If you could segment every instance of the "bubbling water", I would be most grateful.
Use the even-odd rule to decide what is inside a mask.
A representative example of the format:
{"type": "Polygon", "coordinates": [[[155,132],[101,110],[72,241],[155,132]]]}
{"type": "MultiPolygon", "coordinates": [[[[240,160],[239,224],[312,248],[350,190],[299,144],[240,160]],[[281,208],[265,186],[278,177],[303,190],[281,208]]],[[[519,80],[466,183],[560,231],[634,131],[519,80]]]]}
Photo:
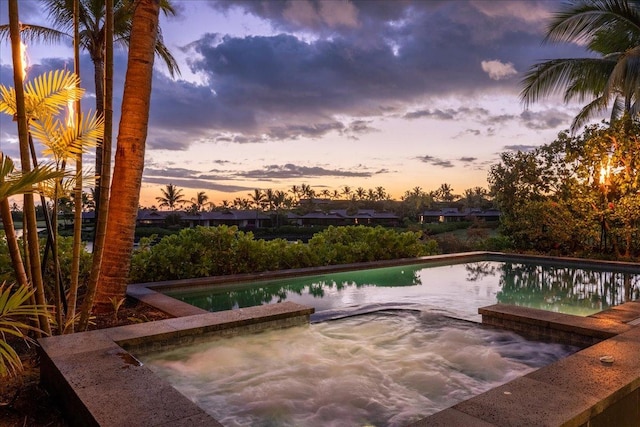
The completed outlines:
{"type": "Polygon", "coordinates": [[[146,356],[145,363],[226,426],[400,426],[429,415],[563,357],[578,349],[569,346],[527,341],[518,335],[428,313],[379,312],[306,326],[218,340],[146,356]]]}

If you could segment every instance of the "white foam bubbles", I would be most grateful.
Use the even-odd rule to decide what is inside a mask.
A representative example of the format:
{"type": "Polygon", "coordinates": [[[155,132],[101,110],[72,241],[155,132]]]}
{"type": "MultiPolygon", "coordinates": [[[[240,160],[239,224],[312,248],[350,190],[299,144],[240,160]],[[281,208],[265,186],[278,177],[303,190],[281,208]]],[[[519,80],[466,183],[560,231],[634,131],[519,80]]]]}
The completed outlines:
{"type": "Polygon", "coordinates": [[[529,342],[512,333],[487,329],[466,322],[435,316],[404,312],[379,312],[323,323],[225,339],[148,356],[145,362],[226,426],[321,426],[404,425],[496,386],[570,353],[576,349],[558,345],[529,342]],[[541,354],[540,360],[531,354],[541,354]]]}

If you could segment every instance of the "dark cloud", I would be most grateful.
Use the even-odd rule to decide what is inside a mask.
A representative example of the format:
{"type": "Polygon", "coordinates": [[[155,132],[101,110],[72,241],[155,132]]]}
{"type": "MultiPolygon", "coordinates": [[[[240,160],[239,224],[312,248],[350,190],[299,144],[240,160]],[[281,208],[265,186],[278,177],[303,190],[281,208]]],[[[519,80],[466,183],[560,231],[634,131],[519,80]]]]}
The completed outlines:
{"type": "Polygon", "coordinates": [[[291,164],[286,164],[282,165],[268,165],[261,169],[252,170],[244,172],[237,172],[236,176],[244,178],[267,180],[300,178],[323,177],[372,177],[374,174],[385,173],[385,171],[379,171],[375,172],[333,169],[328,169],[318,166],[310,167],[291,164]]]}
{"type": "Polygon", "coordinates": [[[253,187],[234,185],[218,184],[209,180],[193,179],[186,179],[178,180],[170,178],[160,177],[151,177],[145,176],[142,183],[149,184],[153,184],[162,185],[173,184],[179,187],[186,188],[211,190],[229,193],[234,193],[240,191],[245,191],[252,190],[253,187]]]}
{"type": "Polygon", "coordinates": [[[479,159],[475,158],[477,157],[460,157],[462,158],[458,158],[457,160],[464,163],[472,163],[479,159]]]}
{"type": "MultiPolygon", "coordinates": [[[[472,96],[488,89],[498,89],[517,94],[517,79],[492,80],[482,68],[482,61],[498,61],[502,64],[512,64],[514,70],[524,70],[547,51],[552,57],[555,50],[540,48],[541,33],[540,15],[552,7],[548,2],[529,2],[497,8],[491,2],[443,1],[418,2],[406,1],[384,2],[380,1],[326,2],[300,0],[294,1],[265,1],[212,2],[211,6],[217,13],[238,9],[266,20],[282,34],[270,36],[233,37],[221,34],[206,34],[183,48],[188,53],[191,71],[201,76],[207,84],[173,81],[158,72],[155,78],[149,143],[151,148],[182,149],[196,141],[205,139],[223,142],[262,142],[276,139],[317,138],[334,131],[348,137],[373,129],[335,120],[339,116],[351,118],[352,124],[364,117],[374,117],[404,110],[406,119],[430,118],[448,121],[467,117],[489,119],[484,111],[468,107],[464,109],[419,108],[426,98],[434,99],[440,96],[472,96]],[[406,105],[417,105],[416,109],[406,112],[406,105]]],[[[550,122],[528,120],[528,126],[541,126],[550,122]]],[[[507,118],[493,117],[495,123],[507,118]]],[[[572,48],[576,53],[584,49],[572,48]]]]}
{"type": "Polygon", "coordinates": [[[428,155],[424,155],[426,156],[420,156],[415,158],[425,163],[429,164],[433,166],[436,166],[444,168],[450,168],[454,166],[451,160],[447,160],[432,156],[428,155]]]}

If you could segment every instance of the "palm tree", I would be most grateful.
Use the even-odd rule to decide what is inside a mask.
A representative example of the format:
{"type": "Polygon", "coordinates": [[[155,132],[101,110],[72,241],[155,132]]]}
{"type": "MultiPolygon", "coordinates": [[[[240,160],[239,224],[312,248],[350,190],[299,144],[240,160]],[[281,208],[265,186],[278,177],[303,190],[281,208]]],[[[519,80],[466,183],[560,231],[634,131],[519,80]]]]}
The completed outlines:
{"type": "MultiPolygon", "coordinates": [[[[28,42],[41,41],[48,43],[59,42],[66,39],[73,39],[74,5],[79,6],[80,44],[89,54],[94,66],[94,79],[96,91],[96,110],[99,115],[104,111],[104,84],[105,59],[104,55],[105,39],[105,0],[41,0],[43,10],[49,11],[49,20],[54,28],[22,23],[21,34],[28,42]]],[[[113,7],[113,38],[116,43],[125,46],[129,46],[132,27],[131,23],[136,2],[132,0],[115,0],[113,7]]],[[[175,59],[164,44],[161,33],[159,28],[157,42],[154,48],[157,56],[161,58],[167,66],[169,72],[172,76],[181,73],[175,59]]],[[[160,8],[166,16],[172,16],[176,13],[170,0],[160,0],[160,8]]],[[[96,147],[96,156],[95,171],[100,176],[102,169],[103,155],[102,146],[96,147]]],[[[0,26],[0,40],[8,36],[8,26],[0,26]]],[[[99,177],[96,181],[96,200],[100,200],[99,177]]],[[[110,158],[103,161],[110,163],[110,158]]]]}
{"type": "Polygon", "coordinates": [[[254,189],[254,193],[249,193],[248,195],[251,199],[251,201],[256,210],[257,211],[261,209],[262,208],[265,201],[265,195],[262,191],[261,189],[254,189]]]}
{"type": "Polygon", "coordinates": [[[209,204],[208,203],[209,198],[204,191],[201,191],[196,194],[196,197],[191,199],[191,201],[197,209],[194,209],[198,212],[202,211],[205,205],[209,204]]]}
{"type": "Polygon", "coordinates": [[[160,189],[163,196],[156,197],[156,199],[159,203],[159,207],[169,207],[171,211],[175,211],[175,209],[179,203],[185,202],[185,199],[181,189],[169,182],[165,187],[160,189]]]}
{"type": "Polygon", "coordinates": [[[299,200],[300,196],[300,188],[296,185],[292,185],[291,189],[288,191],[291,192],[293,196],[294,202],[296,202],[299,200]]]}
{"type": "Polygon", "coordinates": [[[158,30],[160,6],[156,0],[141,0],[136,2],[131,23],[131,31],[129,56],[124,89],[121,118],[111,193],[119,196],[110,200],[106,235],[106,239],[110,244],[105,246],[101,270],[99,276],[95,302],[95,311],[104,313],[114,309],[112,301],[124,298],[132,253],[138,202],[140,193],[149,115],[149,106],[155,49],[158,30]]]}
{"type": "Polygon", "coordinates": [[[572,131],[576,131],[591,117],[606,110],[612,103],[612,119],[629,112],[635,115],[638,111],[638,102],[640,93],[640,6],[633,0],[581,0],[568,4],[554,15],[547,30],[545,42],[567,42],[585,45],[588,51],[595,53],[597,57],[555,59],[542,62],[531,67],[522,81],[521,99],[526,106],[546,96],[563,91],[565,103],[574,100],[581,102],[589,100],[572,123],[572,131]]]}
{"type": "Polygon", "coordinates": [[[342,193],[345,197],[345,199],[349,200],[352,192],[351,187],[345,185],[342,189],[342,193]]]}
{"type": "Polygon", "coordinates": [[[377,186],[375,190],[377,195],[377,199],[379,200],[383,200],[387,199],[388,196],[384,187],[380,186],[377,186]]]}
{"type": "Polygon", "coordinates": [[[451,185],[447,184],[448,183],[444,183],[440,185],[440,186],[436,191],[435,193],[437,197],[440,201],[446,202],[450,202],[454,201],[456,197],[453,193],[453,189],[452,189],[451,185]]]}
{"type": "Polygon", "coordinates": [[[362,187],[358,187],[355,192],[355,196],[360,200],[364,200],[367,194],[367,191],[362,187]]]}

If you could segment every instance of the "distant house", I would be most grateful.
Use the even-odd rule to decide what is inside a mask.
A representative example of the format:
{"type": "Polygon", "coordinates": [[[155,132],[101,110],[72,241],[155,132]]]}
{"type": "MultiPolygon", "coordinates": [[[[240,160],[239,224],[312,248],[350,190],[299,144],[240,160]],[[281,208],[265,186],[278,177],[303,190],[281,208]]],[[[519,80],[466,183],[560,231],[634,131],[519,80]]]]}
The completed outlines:
{"type": "Polygon", "coordinates": [[[316,211],[302,215],[288,214],[289,221],[300,226],[327,226],[332,225],[336,226],[345,225],[379,225],[394,226],[398,224],[399,220],[398,216],[389,212],[376,212],[372,209],[358,210],[354,212],[350,212],[344,208],[327,212],[316,211]]]}
{"type": "Polygon", "coordinates": [[[221,225],[236,226],[241,229],[269,227],[271,222],[270,217],[261,212],[249,210],[230,210],[207,212],[202,212],[195,214],[191,214],[183,213],[181,219],[191,227],[200,226],[216,226],[221,225]]]}
{"type": "Polygon", "coordinates": [[[488,222],[491,221],[498,221],[500,217],[500,211],[495,209],[483,210],[476,208],[468,208],[461,210],[456,209],[458,208],[447,207],[437,210],[431,210],[422,212],[419,216],[419,223],[450,222],[468,221],[476,219],[480,219],[488,222]]]}

